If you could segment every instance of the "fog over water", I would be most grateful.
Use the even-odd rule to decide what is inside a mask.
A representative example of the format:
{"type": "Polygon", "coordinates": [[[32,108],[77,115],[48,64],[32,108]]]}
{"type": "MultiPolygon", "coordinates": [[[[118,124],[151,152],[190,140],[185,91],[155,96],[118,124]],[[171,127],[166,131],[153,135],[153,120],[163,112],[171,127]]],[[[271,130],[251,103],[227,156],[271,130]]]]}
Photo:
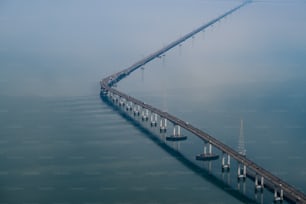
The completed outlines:
{"type": "MultiPolygon", "coordinates": [[[[237,0],[191,0],[144,1],[140,0],[90,1],[34,1],[2,0],[0,4],[0,137],[0,202],[6,203],[187,203],[247,203],[245,196],[233,194],[208,174],[200,175],[151,139],[148,133],[124,118],[101,100],[99,82],[103,77],[123,69],[176,39],[241,3],[237,0]]],[[[306,23],[306,2],[301,0],[255,1],[175,48],[162,57],[154,60],[119,83],[118,89],[170,113],[209,133],[237,150],[240,120],[243,119],[247,156],[254,161],[305,193],[306,189],[306,123],[306,23]]],[[[189,140],[180,144],[180,150],[190,160],[194,159],[194,155],[202,151],[202,142],[190,136],[189,140]]],[[[221,179],[220,160],[211,165],[217,177],[221,179]]],[[[246,194],[253,199],[253,183],[248,180],[246,194]]],[[[271,203],[272,196],[265,191],[263,203],[271,203]]],[[[231,173],[231,185],[236,183],[234,163],[231,173]]]]}

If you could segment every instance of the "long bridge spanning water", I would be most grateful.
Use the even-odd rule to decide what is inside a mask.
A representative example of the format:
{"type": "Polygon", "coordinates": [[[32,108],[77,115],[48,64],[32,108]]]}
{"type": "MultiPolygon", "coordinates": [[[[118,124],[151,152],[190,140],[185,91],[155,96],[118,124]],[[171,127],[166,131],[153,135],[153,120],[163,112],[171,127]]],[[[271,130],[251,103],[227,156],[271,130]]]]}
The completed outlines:
{"type": "Polygon", "coordinates": [[[197,155],[195,159],[200,160],[207,160],[218,159],[218,155],[213,154],[212,150],[212,146],[218,149],[222,152],[222,170],[229,171],[230,169],[230,158],[234,159],[239,163],[237,171],[237,180],[244,180],[248,178],[254,181],[255,191],[262,192],[264,187],[274,193],[274,201],[276,202],[286,200],[292,203],[306,203],[306,197],[303,193],[284,181],[258,165],[240,153],[210,135],[188,123],[171,114],[154,107],[111,87],[127,76],[147,63],[160,56],[169,50],[175,47],[196,34],[211,26],[223,18],[236,11],[252,1],[245,1],[245,2],[220,16],[203,25],[180,38],[172,42],[168,45],[148,56],[144,58],[127,68],[111,75],[105,78],[100,82],[101,88],[101,96],[107,99],[117,106],[124,107],[124,110],[131,112],[136,116],[141,116],[143,121],[150,121],[151,127],[155,127],[159,126],[161,132],[167,132],[167,121],[171,122],[174,126],[174,134],[170,136],[166,140],[178,141],[188,139],[180,134],[180,127],[200,138],[204,141],[204,153],[197,155]]]}

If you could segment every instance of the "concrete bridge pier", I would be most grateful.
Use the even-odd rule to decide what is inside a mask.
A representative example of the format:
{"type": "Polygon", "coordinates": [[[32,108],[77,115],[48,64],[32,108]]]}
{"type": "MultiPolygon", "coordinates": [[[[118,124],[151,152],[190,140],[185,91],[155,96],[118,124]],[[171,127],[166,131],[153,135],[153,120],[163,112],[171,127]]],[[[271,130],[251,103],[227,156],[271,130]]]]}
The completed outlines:
{"type": "Polygon", "coordinates": [[[196,160],[200,160],[205,161],[215,160],[219,158],[219,155],[213,154],[212,151],[212,144],[209,142],[205,141],[204,144],[203,153],[201,154],[196,155],[196,160]],[[207,145],[208,147],[208,152],[207,149],[207,145]]]}
{"type": "Polygon", "coordinates": [[[230,169],[230,154],[229,156],[228,154],[226,158],[226,154],[224,151],[222,154],[222,172],[227,171],[227,173],[230,169]]]}
{"type": "Polygon", "coordinates": [[[274,203],[282,203],[284,199],[283,196],[283,192],[282,185],[280,185],[279,188],[275,187],[274,190],[274,203]]]}
{"type": "Polygon", "coordinates": [[[115,103],[116,96],[114,95],[116,94],[111,93],[110,96],[111,101],[114,103],[115,103]]]}
{"type": "Polygon", "coordinates": [[[158,126],[157,125],[157,114],[156,113],[152,113],[150,117],[150,119],[151,123],[150,121],[151,127],[155,126],[154,127],[158,126]]]}
{"type": "Polygon", "coordinates": [[[246,177],[246,167],[244,164],[241,168],[241,164],[240,163],[238,166],[238,173],[237,178],[239,182],[241,180],[245,181],[246,177]]]}
{"type": "Polygon", "coordinates": [[[120,96],[116,95],[114,95],[114,102],[117,104],[119,102],[120,96]]]}
{"type": "Polygon", "coordinates": [[[117,95],[115,95],[115,102],[118,106],[119,104],[119,100],[120,102],[121,97],[117,95]]]}
{"type": "Polygon", "coordinates": [[[110,95],[110,99],[114,104],[116,101],[116,95],[112,93],[110,95]]]}
{"type": "Polygon", "coordinates": [[[109,93],[108,90],[104,89],[106,88],[101,87],[101,92],[100,92],[102,96],[108,96],[109,93]]]}
{"type": "Polygon", "coordinates": [[[160,133],[166,133],[167,131],[167,119],[165,118],[161,118],[160,123],[160,133]]]}
{"type": "Polygon", "coordinates": [[[129,111],[130,106],[130,102],[128,101],[126,101],[126,103],[125,110],[128,111],[129,111]]]}
{"type": "Polygon", "coordinates": [[[133,107],[132,109],[133,106],[133,103],[130,101],[126,103],[126,111],[132,111],[133,107]]]}
{"type": "Polygon", "coordinates": [[[142,112],[142,121],[148,121],[149,114],[148,109],[143,109],[142,112]]]}
{"type": "Polygon", "coordinates": [[[113,93],[109,91],[107,95],[109,98],[113,95],[113,93]]]}
{"type": "Polygon", "coordinates": [[[255,180],[255,192],[256,194],[259,190],[262,194],[264,187],[264,178],[262,175],[259,179],[259,175],[257,174],[256,173],[255,180]]]}
{"type": "Polygon", "coordinates": [[[204,142],[203,153],[204,155],[208,155],[212,153],[212,145],[210,143],[204,142]],[[208,146],[209,149],[207,154],[207,152],[207,143],[209,147],[208,146]]]}
{"type": "Polygon", "coordinates": [[[125,99],[121,97],[119,97],[119,102],[118,102],[120,107],[124,107],[126,102],[126,99],[125,99]]]}
{"type": "Polygon", "coordinates": [[[173,134],[171,136],[167,136],[166,139],[166,140],[171,141],[177,141],[186,140],[187,138],[187,136],[181,135],[181,127],[178,125],[174,125],[173,130],[173,134]]]}
{"type": "Polygon", "coordinates": [[[180,126],[176,125],[175,125],[173,129],[173,136],[178,136],[179,137],[181,133],[180,132],[180,126]],[[176,131],[176,127],[177,129],[177,134],[176,131]]]}
{"type": "Polygon", "coordinates": [[[140,114],[140,106],[138,105],[136,105],[133,110],[134,116],[139,116],[140,114]]]}

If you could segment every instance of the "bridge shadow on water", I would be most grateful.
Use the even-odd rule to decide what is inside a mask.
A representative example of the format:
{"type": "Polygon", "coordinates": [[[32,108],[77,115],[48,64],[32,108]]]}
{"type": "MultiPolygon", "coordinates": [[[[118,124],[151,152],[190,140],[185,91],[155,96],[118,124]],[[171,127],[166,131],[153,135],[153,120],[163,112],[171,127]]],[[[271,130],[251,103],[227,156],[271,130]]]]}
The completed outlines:
{"type": "Polygon", "coordinates": [[[208,170],[197,165],[191,161],[185,156],[183,154],[167,145],[165,142],[158,138],[158,136],[144,127],[140,122],[136,120],[128,114],[123,110],[114,104],[101,94],[100,95],[102,101],[108,105],[113,109],[118,112],[121,116],[138,129],[143,133],[156,144],[173,157],[180,161],[183,165],[214,185],[240,201],[244,203],[258,203],[243,194],[239,191],[223,181],[215,175],[208,170]]]}

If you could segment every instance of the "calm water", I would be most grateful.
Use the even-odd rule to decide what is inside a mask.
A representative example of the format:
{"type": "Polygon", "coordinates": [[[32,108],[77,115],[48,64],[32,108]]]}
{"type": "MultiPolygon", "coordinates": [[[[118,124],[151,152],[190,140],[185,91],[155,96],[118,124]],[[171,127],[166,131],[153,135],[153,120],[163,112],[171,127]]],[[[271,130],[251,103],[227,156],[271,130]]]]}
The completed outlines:
{"type": "MultiPolygon", "coordinates": [[[[236,5],[241,1],[180,0],[158,1],[113,1],[0,1],[0,99],[0,203],[7,203],[243,203],[248,202],[242,195],[238,195],[214,178],[222,178],[219,161],[211,163],[214,176],[207,170],[200,174],[189,166],[186,162],[172,154],[159,142],[151,139],[152,135],[119,114],[99,98],[99,80],[105,76],[127,66],[236,5]]],[[[248,157],[306,193],[306,141],[305,136],[306,106],[305,81],[306,71],[306,2],[301,0],[285,1],[262,1],[251,4],[166,54],[163,58],[154,60],[119,84],[117,88],[158,107],[164,109],[206,131],[232,147],[237,149],[240,118],[244,119],[244,132],[248,157]]],[[[189,140],[174,147],[191,160],[202,150],[201,142],[191,136],[189,140]]],[[[231,172],[231,177],[223,178],[237,189],[235,172],[231,172]]],[[[269,204],[272,198],[266,192],[262,201],[269,204]]],[[[246,188],[246,194],[253,198],[253,188],[246,188]]],[[[210,167],[206,164],[201,164],[206,170],[210,167]]],[[[253,185],[247,182],[247,187],[253,185]]]]}

